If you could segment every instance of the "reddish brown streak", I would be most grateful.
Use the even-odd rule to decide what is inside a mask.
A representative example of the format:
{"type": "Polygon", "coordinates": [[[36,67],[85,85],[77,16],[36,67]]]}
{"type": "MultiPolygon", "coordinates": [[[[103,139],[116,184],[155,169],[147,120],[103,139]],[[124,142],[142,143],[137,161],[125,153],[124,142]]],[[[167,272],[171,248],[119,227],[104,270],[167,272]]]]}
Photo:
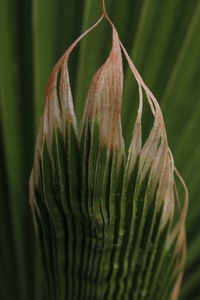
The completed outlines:
{"type": "Polygon", "coordinates": [[[52,71],[48,79],[45,90],[45,105],[47,100],[49,103],[49,96],[51,95],[52,87],[53,89],[53,84],[54,80],[56,80],[58,73],[63,64],[67,61],[68,57],[67,53],[65,52],[58,62],[57,63],[53,70],[52,71]]]}

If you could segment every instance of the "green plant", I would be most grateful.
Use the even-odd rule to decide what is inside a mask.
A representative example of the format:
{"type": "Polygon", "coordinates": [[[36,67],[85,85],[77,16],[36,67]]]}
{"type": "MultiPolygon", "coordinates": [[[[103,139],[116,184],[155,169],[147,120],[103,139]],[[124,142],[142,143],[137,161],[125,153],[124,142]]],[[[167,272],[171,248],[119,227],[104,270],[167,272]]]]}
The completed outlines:
{"type": "MultiPolygon", "coordinates": [[[[1,201],[1,268],[0,293],[2,299],[11,299],[15,297],[21,299],[36,299],[43,298],[42,291],[42,282],[40,274],[40,262],[36,248],[30,211],[28,204],[28,178],[32,162],[33,152],[33,124],[36,129],[44,101],[43,90],[49,73],[58,58],[66,47],[65,43],[66,37],[73,40],[80,30],[80,22],[75,21],[80,19],[83,2],[60,1],[56,2],[52,1],[33,2],[32,11],[30,2],[22,1],[17,4],[10,1],[1,1],[1,47],[0,51],[1,67],[0,75],[1,83],[0,107],[1,119],[1,167],[0,171],[1,181],[0,185],[1,201]],[[31,28],[31,12],[33,17],[33,23],[31,28]],[[65,4],[67,8],[66,14],[64,8],[65,4]],[[34,58],[32,63],[32,52],[34,58]]],[[[175,160],[188,185],[190,194],[190,204],[187,228],[188,234],[188,253],[182,291],[180,297],[186,300],[189,296],[198,299],[199,295],[199,277],[198,216],[199,206],[195,200],[198,196],[199,182],[199,175],[196,166],[199,160],[199,146],[194,133],[198,133],[199,106],[197,102],[199,74],[198,56],[200,45],[198,32],[200,8],[199,1],[166,1],[165,4],[155,1],[108,1],[108,8],[119,30],[121,38],[126,44],[130,53],[131,41],[134,40],[133,60],[139,68],[145,80],[161,101],[165,117],[170,145],[175,155],[175,160]],[[130,32],[126,30],[128,24],[132,24],[130,32]],[[182,26],[177,26],[177,17],[182,26]],[[183,46],[179,46],[185,35],[183,46]],[[132,13],[136,16],[132,22],[132,13]],[[155,26],[156,21],[160,26],[155,26]]],[[[83,42],[79,53],[76,52],[70,66],[70,72],[72,80],[72,92],[76,95],[75,108],[79,121],[81,116],[89,80],[94,71],[102,62],[109,47],[110,33],[102,27],[91,38],[83,42]],[[85,70],[89,73],[86,79],[85,70]]],[[[130,121],[130,126],[126,126],[126,121],[135,119],[133,111],[137,112],[136,106],[137,92],[127,68],[125,68],[125,104],[122,108],[122,117],[126,147],[130,142],[133,127],[130,121]]],[[[90,23],[100,15],[100,1],[86,1],[85,5],[83,27],[88,27],[90,23]]],[[[151,120],[147,111],[144,116],[145,121],[144,130],[151,120]]]]}

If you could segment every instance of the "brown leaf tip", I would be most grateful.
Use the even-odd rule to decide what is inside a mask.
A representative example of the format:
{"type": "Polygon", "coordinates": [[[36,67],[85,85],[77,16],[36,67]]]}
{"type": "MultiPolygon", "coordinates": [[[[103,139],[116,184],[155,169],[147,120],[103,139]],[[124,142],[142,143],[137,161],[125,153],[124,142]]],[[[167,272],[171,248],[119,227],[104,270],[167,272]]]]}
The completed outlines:
{"type": "Polygon", "coordinates": [[[120,45],[118,35],[114,27],[113,30],[113,42],[112,49],[108,58],[106,62],[102,65],[93,78],[89,89],[82,124],[94,121],[96,118],[99,122],[100,126],[100,144],[107,144],[109,149],[113,149],[117,148],[121,153],[124,149],[124,144],[122,135],[121,118],[121,106],[122,102],[123,82],[123,72],[122,59],[120,45]]]}

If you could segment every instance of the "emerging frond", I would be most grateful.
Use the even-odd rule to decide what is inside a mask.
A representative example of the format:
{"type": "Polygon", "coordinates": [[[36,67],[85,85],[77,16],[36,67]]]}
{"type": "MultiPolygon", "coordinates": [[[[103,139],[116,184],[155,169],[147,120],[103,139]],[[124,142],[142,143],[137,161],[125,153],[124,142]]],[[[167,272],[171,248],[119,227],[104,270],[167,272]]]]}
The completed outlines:
{"type": "Polygon", "coordinates": [[[80,130],[78,128],[74,110],[68,70],[68,57],[79,41],[102,20],[102,18],[76,40],[59,61],[51,74],[47,83],[45,108],[40,123],[35,153],[35,158],[30,181],[30,201],[43,255],[44,266],[51,299],[177,299],[182,276],[186,249],[185,232],[185,221],[188,197],[185,185],[174,165],[173,157],[168,145],[166,130],[161,110],[157,100],[146,86],[131,60],[103,6],[104,17],[111,24],[113,36],[111,51],[107,60],[94,75],[89,88],[80,130]],[[121,108],[123,89],[123,70],[121,48],[127,60],[138,86],[139,94],[139,106],[127,158],[125,152],[121,121],[121,108]],[[154,120],[152,128],[146,141],[142,144],[142,127],[143,93],[147,98],[154,120]],[[182,200],[182,193],[181,185],[186,197],[182,200]]]}

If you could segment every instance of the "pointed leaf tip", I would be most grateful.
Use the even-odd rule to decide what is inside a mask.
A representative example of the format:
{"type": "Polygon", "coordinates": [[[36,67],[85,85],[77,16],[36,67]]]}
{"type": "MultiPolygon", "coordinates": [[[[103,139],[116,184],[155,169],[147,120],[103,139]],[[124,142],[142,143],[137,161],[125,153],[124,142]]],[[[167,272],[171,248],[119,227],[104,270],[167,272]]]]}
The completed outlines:
{"type": "Polygon", "coordinates": [[[121,106],[122,102],[123,82],[123,70],[121,52],[118,35],[114,27],[113,30],[113,42],[111,51],[109,56],[105,63],[103,64],[94,76],[91,83],[88,93],[84,114],[82,122],[82,129],[85,122],[94,122],[95,119],[97,119],[100,125],[100,144],[107,144],[109,150],[114,149],[118,149],[119,153],[123,154],[124,148],[124,143],[122,135],[121,118],[121,106]]]}

